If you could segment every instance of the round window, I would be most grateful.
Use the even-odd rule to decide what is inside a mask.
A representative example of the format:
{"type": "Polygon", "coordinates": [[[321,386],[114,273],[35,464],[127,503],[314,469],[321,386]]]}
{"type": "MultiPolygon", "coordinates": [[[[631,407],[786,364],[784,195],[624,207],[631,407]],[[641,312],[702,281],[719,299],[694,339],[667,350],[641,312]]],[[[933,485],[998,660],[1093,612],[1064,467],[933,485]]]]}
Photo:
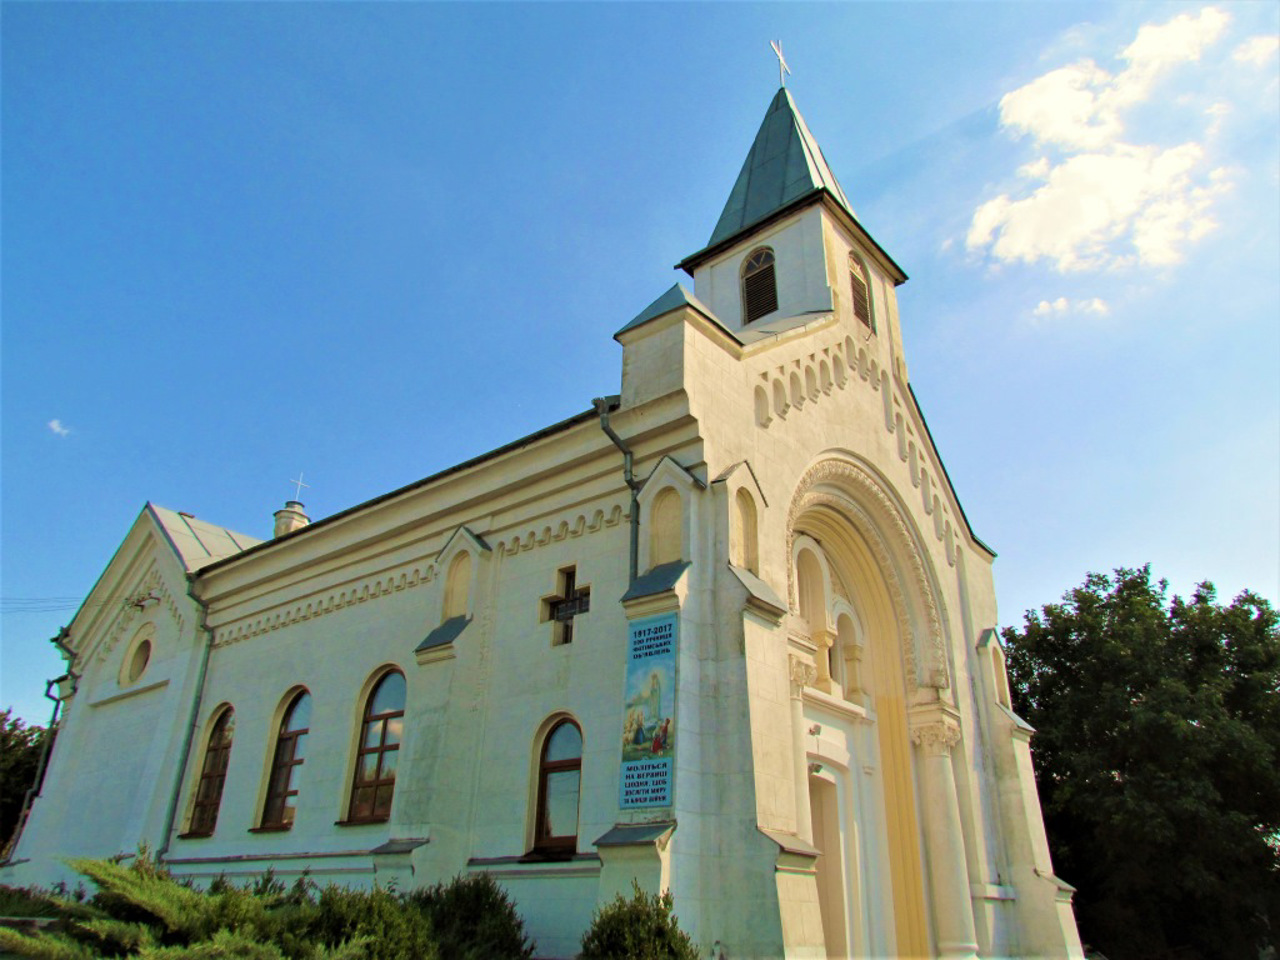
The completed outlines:
{"type": "Polygon", "coordinates": [[[127,673],[127,680],[131,683],[136,681],[142,676],[148,665],[152,651],[150,639],[144,639],[135,649],[129,662],[127,673]]]}

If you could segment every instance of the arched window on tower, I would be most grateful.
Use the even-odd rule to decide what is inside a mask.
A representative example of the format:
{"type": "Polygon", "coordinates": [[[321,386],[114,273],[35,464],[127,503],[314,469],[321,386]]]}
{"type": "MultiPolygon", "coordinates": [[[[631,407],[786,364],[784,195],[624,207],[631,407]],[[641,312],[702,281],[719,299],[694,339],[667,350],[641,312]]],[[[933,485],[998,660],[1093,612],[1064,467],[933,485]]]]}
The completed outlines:
{"type": "Polygon", "coordinates": [[[853,309],[855,317],[875,333],[875,325],[872,317],[869,278],[865,267],[855,255],[851,254],[849,258],[849,266],[853,309]]]}
{"type": "Polygon", "coordinates": [[[396,669],[386,673],[371,692],[365,704],[348,820],[355,822],[383,821],[389,818],[396,776],[396,771],[403,728],[406,693],[405,676],[396,669]]]}
{"type": "Polygon", "coordinates": [[[196,792],[188,836],[209,836],[214,832],[226,777],[235,725],[234,709],[227,705],[219,713],[213,725],[206,748],[203,766],[196,792]]]}
{"type": "Polygon", "coordinates": [[[261,829],[287,829],[291,827],[296,814],[297,782],[297,768],[303,763],[305,745],[309,729],[312,698],[304,688],[295,695],[284,714],[276,741],[261,829]]]}
{"type": "Polygon", "coordinates": [[[573,721],[565,719],[554,727],[544,741],[540,758],[534,843],[536,851],[570,853],[576,852],[581,778],[582,738],[580,729],[573,721]]]}
{"type": "Polygon", "coordinates": [[[778,306],[774,253],[769,247],[762,247],[750,254],[744,263],[742,277],[743,323],[749,323],[777,310],[778,306]]]}

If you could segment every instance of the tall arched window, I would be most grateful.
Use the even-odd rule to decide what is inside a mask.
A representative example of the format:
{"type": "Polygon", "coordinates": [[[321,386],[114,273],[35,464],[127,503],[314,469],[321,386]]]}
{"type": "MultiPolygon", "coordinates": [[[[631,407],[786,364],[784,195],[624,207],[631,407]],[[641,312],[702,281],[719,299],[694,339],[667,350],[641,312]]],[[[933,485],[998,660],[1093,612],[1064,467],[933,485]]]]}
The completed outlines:
{"type": "Polygon", "coordinates": [[[348,819],[352,821],[381,821],[389,818],[395,782],[399,748],[402,737],[406,692],[405,676],[398,671],[390,671],[378,682],[366,700],[348,819]]]}
{"type": "Polygon", "coordinates": [[[849,266],[853,308],[855,317],[874,332],[875,328],[872,317],[869,284],[866,269],[858,258],[851,254],[849,258],[849,266]]]}
{"type": "Polygon", "coordinates": [[[576,851],[581,773],[582,741],[581,733],[575,722],[563,720],[553,728],[544,741],[540,760],[535,835],[535,850],[572,853],[576,851]]]}
{"type": "Polygon", "coordinates": [[[218,715],[209,737],[195,799],[188,836],[210,836],[215,829],[228,766],[235,725],[234,709],[227,705],[218,715]]]}
{"type": "Polygon", "coordinates": [[[289,828],[292,824],[296,813],[297,781],[297,768],[303,763],[305,743],[309,728],[312,700],[308,691],[302,690],[294,696],[282,719],[276,743],[261,827],[266,828],[289,828]]]}
{"type": "Polygon", "coordinates": [[[745,261],[742,272],[743,323],[749,323],[778,309],[777,292],[773,252],[770,248],[764,247],[753,252],[745,261]]]}

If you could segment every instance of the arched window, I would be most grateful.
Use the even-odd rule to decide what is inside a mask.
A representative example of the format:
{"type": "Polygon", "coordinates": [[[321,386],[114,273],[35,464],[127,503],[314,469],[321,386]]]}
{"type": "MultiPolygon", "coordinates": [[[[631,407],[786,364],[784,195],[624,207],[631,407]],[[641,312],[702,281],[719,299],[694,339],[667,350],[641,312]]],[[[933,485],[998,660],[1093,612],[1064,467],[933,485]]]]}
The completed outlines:
{"type": "Polygon", "coordinates": [[[874,332],[875,328],[872,317],[869,285],[866,269],[858,258],[851,254],[849,258],[849,266],[853,308],[855,317],[874,332]]]}
{"type": "Polygon", "coordinates": [[[369,695],[365,706],[348,819],[352,821],[380,821],[389,818],[395,782],[399,748],[402,736],[406,693],[405,676],[398,671],[390,671],[380,680],[369,695]]]}
{"type": "Polygon", "coordinates": [[[199,782],[196,791],[194,806],[188,836],[210,836],[215,828],[225,782],[235,725],[234,710],[228,705],[218,715],[209,737],[199,782]]]}
{"type": "Polygon", "coordinates": [[[745,261],[742,272],[743,323],[749,323],[778,309],[777,292],[773,251],[765,246],[753,252],[745,261]]]}
{"type": "Polygon", "coordinates": [[[540,760],[535,833],[535,850],[572,853],[576,851],[581,773],[582,737],[577,724],[565,719],[554,727],[544,741],[540,760]]]}
{"type": "Polygon", "coordinates": [[[302,690],[293,698],[282,719],[276,743],[261,827],[266,828],[286,828],[292,826],[296,810],[296,769],[303,763],[305,742],[309,729],[312,700],[308,691],[302,690]]]}

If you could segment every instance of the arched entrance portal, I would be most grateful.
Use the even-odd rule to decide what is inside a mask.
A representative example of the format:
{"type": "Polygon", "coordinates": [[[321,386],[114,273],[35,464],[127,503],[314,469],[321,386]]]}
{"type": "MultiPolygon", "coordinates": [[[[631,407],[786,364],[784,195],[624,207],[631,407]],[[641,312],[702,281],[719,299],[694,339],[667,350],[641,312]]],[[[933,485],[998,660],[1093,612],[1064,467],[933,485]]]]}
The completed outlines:
{"type": "Polygon", "coordinates": [[[898,573],[911,563],[896,556],[911,544],[892,544],[887,517],[875,515],[885,504],[867,503],[866,478],[853,482],[855,468],[842,463],[843,471],[825,471],[798,491],[790,517],[792,640],[813,653],[816,679],[804,692],[809,797],[814,843],[821,853],[815,868],[828,957],[875,956],[923,957],[931,955],[923,853],[907,706],[922,676],[936,679],[938,666],[929,647],[917,652],[914,636],[931,630],[913,631],[913,623],[930,620],[912,577],[898,573]]]}

